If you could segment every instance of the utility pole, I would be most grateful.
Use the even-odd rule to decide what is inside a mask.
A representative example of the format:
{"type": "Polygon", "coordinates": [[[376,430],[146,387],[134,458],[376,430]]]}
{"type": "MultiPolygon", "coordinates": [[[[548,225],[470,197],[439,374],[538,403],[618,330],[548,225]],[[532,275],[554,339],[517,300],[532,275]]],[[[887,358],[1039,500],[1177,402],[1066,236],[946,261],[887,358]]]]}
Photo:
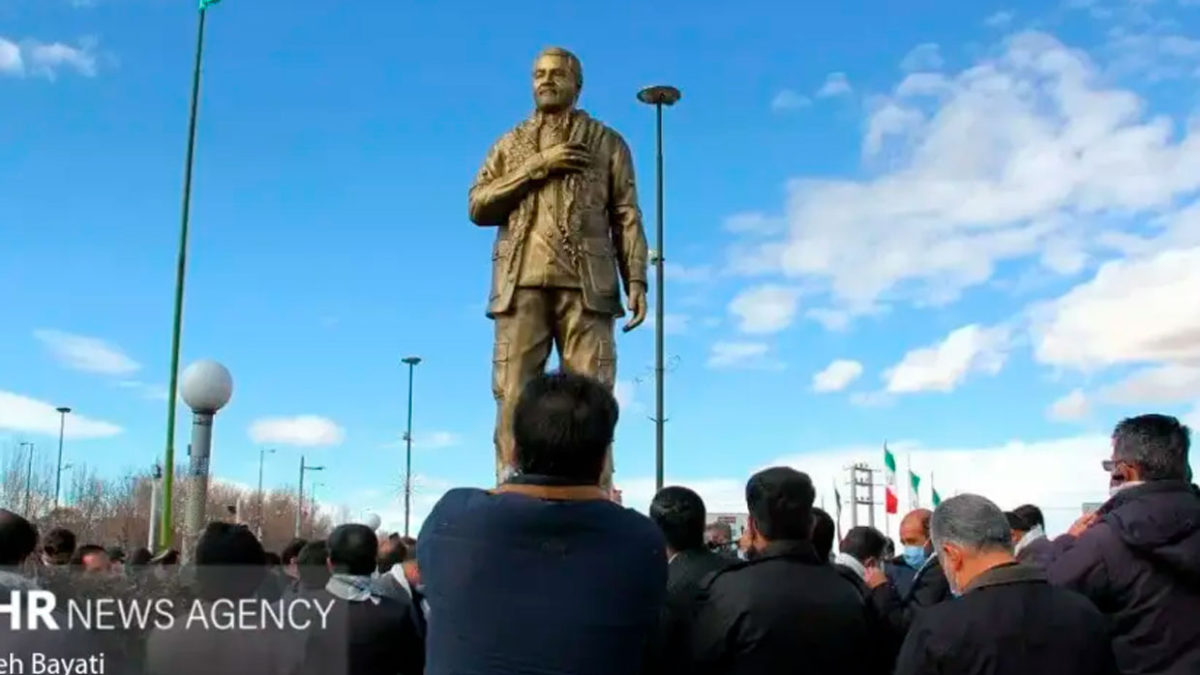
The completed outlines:
{"type": "Polygon", "coordinates": [[[294,531],[294,537],[299,538],[301,533],[303,513],[304,493],[304,483],[305,473],[309,471],[319,471],[325,468],[321,466],[306,465],[305,457],[302,455],[300,460],[299,483],[297,494],[297,504],[294,531]]]}

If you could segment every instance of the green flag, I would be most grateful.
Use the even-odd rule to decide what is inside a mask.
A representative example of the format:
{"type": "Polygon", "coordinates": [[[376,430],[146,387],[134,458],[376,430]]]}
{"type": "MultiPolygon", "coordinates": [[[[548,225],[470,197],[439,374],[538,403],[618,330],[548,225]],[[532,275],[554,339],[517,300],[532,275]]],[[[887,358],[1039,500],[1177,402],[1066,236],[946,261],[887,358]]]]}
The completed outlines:
{"type": "Polygon", "coordinates": [[[932,504],[936,509],[941,501],[940,495],[939,495],[935,487],[931,489],[932,494],[931,498],[932,504]]]}
{"type": "Polygon", "coordinates": [[[910,481],[912,488],[913,494],[919,494],[919,487],[921,480],[919,476],[910,470],[909,472],[910,476],[910,481]]]}
{"type": "Polygon", "coordinates": [[[212,5],[216,4],[221,0],[199,0],[199,8],[202,12],[212,5]]]}

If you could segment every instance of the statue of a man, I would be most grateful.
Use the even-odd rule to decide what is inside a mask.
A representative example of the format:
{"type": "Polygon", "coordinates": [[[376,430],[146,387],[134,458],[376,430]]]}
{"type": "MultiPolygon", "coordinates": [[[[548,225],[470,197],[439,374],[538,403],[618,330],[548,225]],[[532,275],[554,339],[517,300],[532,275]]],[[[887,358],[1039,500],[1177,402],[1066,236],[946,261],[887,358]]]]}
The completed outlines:
{"type": "MultiPolygon", "coordinates": [[[[500,138],[491,148],[469,192],[469,216],[476,225],[498,227],[492,254],[493,273],[487,314],[495,323],[492,388],[498,407],[495,436],[497,481],[502,483],[513,471],[512,417],[519,393],[530,379],[545,370],[552,346],[557,348],[563,369],[596,377],[611,388],[615,379],[614,319],[625,316],[618,281],[623,282],[632,317],[623,330],[629,331],[642,323],[646,313],[647,246],[637,199],[631,152],[620,135],[575,107],[584,81],[577,56],[562,48],[547,48],[538,55],[531,73],[536,112],[500,138]]],[[[611,454],[604,475],[604,486],[611,484],[611,454]]]]}

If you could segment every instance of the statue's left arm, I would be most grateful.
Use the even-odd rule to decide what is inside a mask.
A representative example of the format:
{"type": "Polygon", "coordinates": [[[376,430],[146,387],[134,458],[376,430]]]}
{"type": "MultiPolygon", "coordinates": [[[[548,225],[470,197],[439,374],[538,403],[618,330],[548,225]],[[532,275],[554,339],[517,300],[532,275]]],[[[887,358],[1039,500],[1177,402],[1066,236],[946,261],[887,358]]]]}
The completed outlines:
{"type": "Polygon", "coordinates": [[[609,207],[612,238],[616,248],[617,262],[627,295],[631,295],[633,284],[640,284],[642,293],[645,289],[647,277],[647,243],[642,221],[642,215],[638,204],[635,177],[631,153],[625,141],[614,133],[614,148],[610,158],[610,200],[609,207]]]}

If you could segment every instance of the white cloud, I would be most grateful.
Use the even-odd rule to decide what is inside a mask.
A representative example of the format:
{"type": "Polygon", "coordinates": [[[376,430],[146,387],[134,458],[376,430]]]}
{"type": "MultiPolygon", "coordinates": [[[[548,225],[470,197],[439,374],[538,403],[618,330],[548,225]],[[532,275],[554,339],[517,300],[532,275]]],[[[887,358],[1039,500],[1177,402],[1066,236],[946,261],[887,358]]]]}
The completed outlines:
{"type": "Polygon", "coordinates": [[[963,290],[991,281],[999,262],[1020,260],[1037,264],[1050,242],[1058,248],[1044,263],[1060,271],[1078,271],[1080,256],[1106,249],[1106,232],[1140,231],[1148,215],[1155,215],[1200,188],[1200,117],[1183,125],[1164,115],[1148,115],[1146,103],[1132,91],[1113,87],[1092,59],[1045,33],[1024,32],[1005,40],[1000,50],[959,72],[908,84],[871,106],[864,127],[864,151],[888,149],[886,166],[863,179],[808,177],[789,181],[786,206],[787,236],[760,241],[738,241],[732,249],[733,269],[741,274],[783,274],[829,294],[828,306],[856,314],[878,307],[884,297],[890,303],[941,304],[955,300],[963,290]]]}
{"type": "Polygon", "coordinates": [[[1090,412],[1090,404],[1082,389],[1077,388],[1053,402],[1047,411],[1047,415],[1050,419],[1058,421],[1076,421],[1086,418],[1090,412]]]}
{"type": "Polygon", "coordinates": [[[302,415],[291,417],[273,417],[256,419],[249,428],[249,436],[257,444],[274,444],[306,447],[336,445],[341,443],[345,436],[344,430],[331,419],[314,415],[302,415]]]}
{"type": "Polygon", "coordinates": [[[16,43],[0,37],[0,74],[16,75],[20,75],[24,73],[24,63],[20,48],[16,43]]]}
{"type": "Polygon", "coordinates": [[[76,47],[61,42],[45,43],[34,40],[27,40],[20,43],[0,37],[0,73],[20,77],[32,75],[54,80],[61,70],[70,70],[87,77],[92,77],[97,73],[97,59],[94,51],[95,45],[94,41],[83,41],[76,47]]]}
{"type": "Polygon", "coordinates": [[[711,347],[710,355],[707,362],[709,368],[725,368],[751,366],[762,363],[769,350],[768,344],[757,342],[716,342],[711,347]]]}
{"type": "Polygon", "coordinates": [[[33,332],[34,336],[44,344],[59,363],[68,368],[81,371],[109,375],[125,375],[138,371],[141,366],[117,347],[109,344],[100,339],[72,334],[56,330],[40,329],[33,332]]]}
{"type": "Polygon", "coordinates": [[[774,284],[767,284],[743,291],[732,300],[728,310],[739,319],[739,330],[746,333],[757,334],[776,333],[790,326],[795,317],[800,294],[797,289],[774,284]]]}
{"type": "Polygon", "coordinates": [[[824,393],[844,390],[863,373],[863,365],[855,360],[838,359],[833,361],[824,369],[814,375],[812,379],[812,389],[816,392],[824,393]]]}
{"type": "Polygon", "coordinates": [[[783,89],[776,94],[771,103],[771,109],[777,112],[791,111],[803,108],[811,105],[811,100],[807,97],[800,94],[790,89],[783,89]]]}
{"type": "MultiPolygon", "coordinates": [[[[58,437],[61,417],[56,405],[6,391],[0,391],[0,429],[58,437]]],[[[122,433],[122,427],[109,422],[97,420],[73,412],[66,415],[63,430],[64,439],[87,439],[111,437],[122,433]]]]}
{"type": "Polygon", "coordinates": [[[1108,401],[1124,404],[1156,403],[1161,404],[1188,402],[1200,399],[1200,367],[1190,367],[1174,364],[1167,364],[1136,371],[1120,381],[1102,390],[1099,396],[1108,401]]]}
{"type": "Polygon", "coordinates": [[[977,372],[994,375],[999,372],[1005,361],[1010,342],[1010,331],[1004,326],[985,328],[975,323],[953,330],[940,343],[908,352],[899,363],[885,372],[886,391],[890,393],[908,393],[926,391],[950,392],[963,382],[970,373],[977,372]]]}
{"type": "Polygon", "coordinates": [[[728,232],[738,234],[772,235],[782,232],[787,224],[781,218],[768,216],[761,212],[744,212],[727,216],[724,222],[724,229],[728,232]]]}
{"type": "MultiPolygon", "coordinates": [[[[920,497],[923,505],[929,505],[931,481],[944,499],[958,493],[982,494],[1007,510],[1028,502],[1038,505],[1045,514],[1051,535],[1063,533],[1082,512],[1082,504],[1106,500],[1108,481],[1100,466],[1110,440],[1102,435],[1083,435],[1037,441],[1016,440],[986,447],[929,447],[916,442],[888,443],[901,464],[923,477],[920,497]],[[1039,467],[1031,473],[1029,466],[1039,467]]],[[[835,513],[833,487],[836,482],[843,501],[842,531],[851,527],[847,465],[863,461],[882,471],[882,443],[854,445],[786,455],[762,466],[747,466],[742,474],[728,476],[668,475],[667,485],[687,485],[702,495],[709,511],[745,512],[744,490],[746,481],[753,472],[768,466],[788,465],[809,474],[816,488],[818,506],[824,498],[827,512],[835,513]]],[[[645,511],[654,492],[654,479],[639,477],[617,479],[617,486],[624,491],[625,505],[645,511]]],[[[876,492],[875,525],[884,530],[881,489],[876,492]]],[[[910,508],[907,490],[901,490],[901,511],[910,508]]],[[[895,537],[899,518],[891,517],[890,524],[891,535],[895,537]]],[[[860,511],[860,524],[867,524],[866,508],[860,511]]]]}
{"type": "Polygon", "coordinates": [[[819,98],[824,98],[841,96],[851,94],[852,88],[846,74],[842,72],[834,72],[828,74],[823,84],[815,95],[819,98]]]}
{"type": "Polygon", "coordinates": [[[999,28],[1004,27],[1009,25],[1014,17],[1013,13],[1009,11],[999,11],[985,18],[984,24],[990,27],[999,28]]]}
{"type": "Polygon", "coordinates": [[[1200,246],[1188,249],[1165,251],[1143,259],[1112,261],[1101,266],[1093,279],[1076,287],[1061,297],[1033,310],[1036,358],[1043,363],[1083,370],[1096,369],[1116,364],[1154,362],[1184,362],[1200,364],[1200,246]]]}
{"type": "Polygon", "coordinates": [[[901,61],[900,68],[908,72],[939,70],[944,64],[939,45],[935,43],[923,43],[913,48],[901,61]]]}

